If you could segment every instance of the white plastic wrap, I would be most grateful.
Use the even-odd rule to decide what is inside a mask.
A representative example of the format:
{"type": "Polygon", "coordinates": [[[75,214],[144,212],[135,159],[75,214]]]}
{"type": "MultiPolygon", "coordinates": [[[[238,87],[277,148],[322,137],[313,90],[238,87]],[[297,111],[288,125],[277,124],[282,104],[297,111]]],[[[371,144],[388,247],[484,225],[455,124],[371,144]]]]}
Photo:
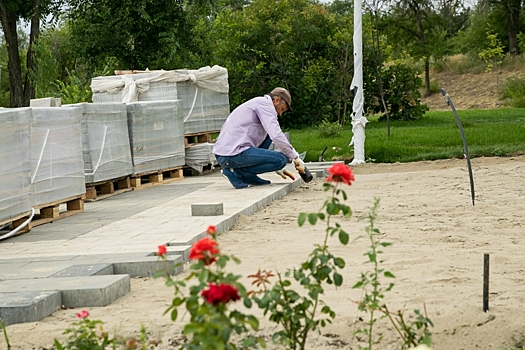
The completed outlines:
{"type": "Polygon", "coordinates": [[[229,114],[230,110],[229,103],[228,71],[224,68],[219,66],[208,67],[195,70],[187,70],[157,71],[134,74],[100,77],[92,78],[93,103],[110,102],[156,101],[182,99],[184,111],[184,134],[196,133],[219,130],[229,114]]]}
{"type": "Polygon", "coordinates": [[[33,207],[52,203],[84,194],[85,190],[85,181],[81,139],[81,126],[82,108],[78,107],[61,108],[55,107],[43,108],[31,108],[32,114],[32,121],[30,131],[31,183],[31,201],[33,207]]]}
{"type": "Polygon", "coordinates": [[[23,108],[7,109],[0,109],[0,222],[27,213],[31,210],[31,196],[30,173],[31,169],[29,153],[29,131],[31,116],[31,110],[28,108],[23,108]]]}
{"type": "Polygon", "coordinates": [[[214,166],[218,164],[217,163],[215,156],[213,153],[213,143],[202,143],[198,144],[195,144],[185,149],[186,164],[194,169],[200,173],[203,171],[204,166],[210,165],[214,166]]]}
{"type": "Polygon", "coordinates": [[[185,164],[182,106],[182,102],[179,100],[175,101],[148,101],[128,103],[127,108],[129,135],[133,165],[133,173],[137,174],[177,167],[185,164]]]}
{"type": "Polygon", "coordinates": [[[118,178],[132,174],[133,170],[127,120],[127,111],[125,103],[103,103],[99,104],[89,103],[84,103],[76,105],[68,105],[65,107],[78,106],[82,108],[82,118],[81,122],[82,132],[82,145],[85,179],[85,183],[89,184],[118,178]]]}

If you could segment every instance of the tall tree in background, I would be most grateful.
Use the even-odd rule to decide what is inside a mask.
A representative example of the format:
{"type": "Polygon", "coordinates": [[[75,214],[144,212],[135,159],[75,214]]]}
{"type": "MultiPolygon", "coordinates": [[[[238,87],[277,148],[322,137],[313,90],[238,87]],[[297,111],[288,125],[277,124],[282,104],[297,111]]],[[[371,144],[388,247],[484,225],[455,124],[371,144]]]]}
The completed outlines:
{"type": "Polygon", "coordinates": [[[31,98],[34,98],[35,92],[30,77],[30,72],[35,68],[35,64],[33,47],[40,33],[40,22],[42,18],[58,10],[59,1],[47,0],[32,0],[10,1],[0,0],[0,18],[8,53],[8,66],[10,86],[10,106],[15,107],[28,106],[31,98]],[[18,37],[18,24],[22,20],[30,21],[30,29],[29,44],[26,59],[26,72],[24,78],[22,75],[22,69],[20,57],[18,37]]]}
{"type": "Polygon", "coordinates": [[[430,96],[430,57],[438,58],[443,56],[446,50],[445,31],[445,24],[442,16],[439,15],[432,0],[401,0],[393,3],[388,20],[388,32],[392,42],[397,44],[398,51],[406,50],[410,55],[416,59],[423,59],[424,63],[425,79],[425,96],[430,96]]]}
{"type": "MultiPolygon", "coordinates": [[[[169,0],[165,1],[149,0],[70,0],[69,19],[72,39],[79,54],[95,66],[99,66],[109,59],[114,59],[120,69],[170,69],[181,68],[190,63],[190,54],[193,42],[191,32],[193,23],[188,20],[184,2],[180,0],[169,0]]],[[[202,8],[209,8],[203,4],[202,8]]]]}
{"type": "Polygon", "coordinates": [[[487,4],[493,6],[496,11],[501,11],[503,22],[502,24],[505,26],[506,32],[508,36],[508,50],[511,55],[517,55],[519,52],[519,48],[517,38],[520,28],[520,13],[522,9],[523,5],[523,0],[484,0],[478,5],[483,6],[485,2],[487,4]]]}

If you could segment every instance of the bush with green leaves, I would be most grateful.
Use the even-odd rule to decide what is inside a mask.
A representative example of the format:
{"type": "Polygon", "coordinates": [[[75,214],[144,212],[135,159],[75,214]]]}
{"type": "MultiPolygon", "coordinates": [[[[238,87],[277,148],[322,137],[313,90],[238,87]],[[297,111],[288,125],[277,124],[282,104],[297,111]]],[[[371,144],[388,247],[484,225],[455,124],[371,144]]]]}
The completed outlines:
{"type": "Polygon", "coordinates": [[[506,99],[507,98],[510,100],[509,105],[516,108],[525,108],[525,78],[508,78],[504,84],[504,90],[503,88],[502,98],[506,99]]]}
{"type": "MultiPolygon", "coordinates": [[[[423,84],[419,71],[413,66],[400,60],[398,60],[383,68],[382,75],[384,96],[389,114],[390,120],[416,120],[422,117],[429,108],[425,105],[421,105],[421,95],[420,90],[423,84]]],[[[378,90],[378,81],[373,76],[374,72],[366,73],[367,77],[364,81],[365,107],[368,109],[368,113],[377,114],[381,114],[380,120],[386,120],[383,106],[379,99],[379,95],[374,92],[378,90]]]]}
{"type": "Polygon", "coordinates": [[[319,124],[318,128],[318,132],[321,137],[325,138],[329,138],[339,136],[339,135],[343,130],[343,126],[338,122],[329,122],[329,121],[325,119],[319,124]]]}

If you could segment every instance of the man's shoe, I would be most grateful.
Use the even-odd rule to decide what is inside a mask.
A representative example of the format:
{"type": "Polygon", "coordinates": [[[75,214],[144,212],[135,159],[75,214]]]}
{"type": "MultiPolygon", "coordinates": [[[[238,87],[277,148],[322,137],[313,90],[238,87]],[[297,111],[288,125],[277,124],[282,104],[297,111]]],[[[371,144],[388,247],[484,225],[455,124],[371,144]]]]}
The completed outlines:
{"type": "Polygon", "coordinates": [[[244,177],[242,181],[247,184],[255,186],[266,185],[271,183],[271,181],[262,179],[259,177],[255,175],[254,176],[246,177],[244,177]]]}
{"type": "Polygon", "coordinates": [[[248,184],[247,184],[243,182],[235,176],[235,174],[229,169],[231,168],[222,168],[221,173],[225,178],[229,180],[229,181],[235,189],[240,189],[248,187],[248,184]]]}

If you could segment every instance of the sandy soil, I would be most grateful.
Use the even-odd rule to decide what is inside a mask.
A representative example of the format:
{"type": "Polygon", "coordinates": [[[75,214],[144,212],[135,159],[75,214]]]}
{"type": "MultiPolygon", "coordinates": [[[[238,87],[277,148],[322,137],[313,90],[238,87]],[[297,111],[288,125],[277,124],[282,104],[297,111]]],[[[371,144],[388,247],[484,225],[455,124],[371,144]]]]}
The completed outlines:
{"type": "MultiPolygon", "coordinates": [[[[498,70],[490,73],[470,74],[438,73],[431,72],[430,77],[432,81],[438,81],[438,88],[444,88],[450,96],[455,108],[459,110],[470,109],[492,109],[505,106],[507,101],[501,99],[501,93],[508,78],[522,77],[521,71],[508,71],[498,70]]],[[[441,110],[450,110],[440,91],[422,99],[420,103],[428,105],[430,111],[441,110]]]]}
{"type": "MultiPolygon", "coordinates": [[[[477,201],[472,205],[467,167],[465,160],[448,160],[398,164],[366,164],[353,166],[356,182],[346,189],[354,215],[350,220],[338,220],[351,235],[351,241],[345,248],[333,238],[329,243],[333,253],[344,258],[347,265],[343,270],[344,282],[340,289],[327,288],[323,300],[338,313],[334,323],[310,336],[308,349],[358,349],[360,344],[354,334],[355,330],[366,326],[356,305],[363,291],[351,288],[368,266],[363,264],[368,247],[367,239],[353,240],[364,233],[365,222],[357,219],[364,217],[375,197],[380,198],[379,218],[375,225],[381,230],[382,240],[393,244],[384,249],[382,267],[396,275],[394,288],[385,294],[385,301],[391,311],[404,310],[407,316],[415,309],[425,310],[433,323],[433,348],[437,350],[484,349],[522,349],[525,345],[525,259],[524,255],[525,203],[525,156],[508,158],[481,158],[472,160],[477,201]],[[490,253],[490,311],[483,312],[483,256],[490,253]]],[[[324,225],[297,227],[298,212],[314,212],[319,210],[327,196],[320,179],[298,189],[250,217],[242,217],[232,230],[218,236],[222,252],[236,255],[243,263],[229,266],[244,277],[261,269],[283,272],[301,263],[324,236],[324,225]]],[[[131,292],[107,307],[90,309],[92,318],[104,320],[106,330],[116,330],[119,334],[129,336],[136,334],[142,324],[147,327],[150,339],[161,341],[156,349],[174,349],[180,338],[181,322],[173,322],[163,313],[173,298],[173,290],[165,286],[162,279],[132,279],[131,292]]],[[[12,349],[50,349],[54,338],[64,339],[62,333],[75,319],[76,310],[60,310],[39,322],[7,326],[12,349]]],[[[399,339],[390,324],[383,320],[376,324],[376,333],[384,338],[375,349],[399,349],[399,339]]],[[[275,326],[262,319],[262,335],[269,336],[276,330],[275,326]]],[[[6,348],[2,337],[0,348],[6,348]]],[[[262,315],[256,310],[250,310],[257,315],[262,315]]]]}

